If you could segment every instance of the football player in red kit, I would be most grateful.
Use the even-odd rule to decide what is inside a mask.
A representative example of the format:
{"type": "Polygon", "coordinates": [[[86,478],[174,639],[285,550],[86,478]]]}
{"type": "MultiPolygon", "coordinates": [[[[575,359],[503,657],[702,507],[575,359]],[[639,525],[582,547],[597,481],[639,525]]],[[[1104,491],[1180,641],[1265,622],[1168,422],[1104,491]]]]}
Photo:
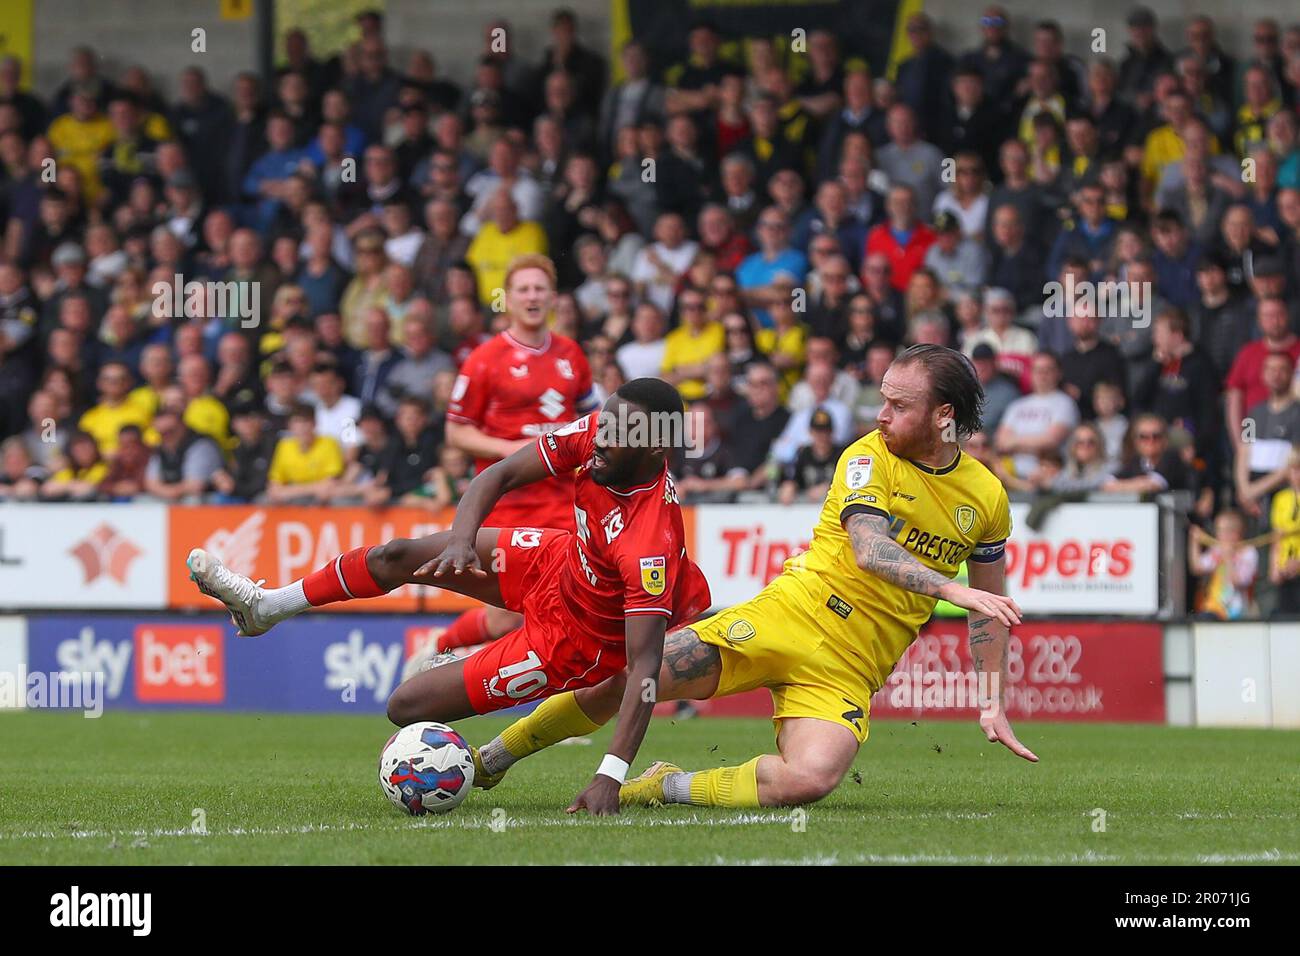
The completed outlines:
{"type": "MultiPolygon", "coordinates": [[[[503,283],[509,327],[473,350],[460,368],[446,417],[446,442],[473,456],[479,472],[550,431],[595,408],[591,372],[582,348],[573,340],[550,332],[545,323],[554,301],[557,274],[551,259],[541,255],[524,255],[511,261],[503,283]]],[[[571,475],[534,485],[505,494],[485,521],[489,526],[573,529],[571,475]]],[[[406,674],[413,673],[436,653],[495,640],[520,625],[518,614],[488,605],[464,613],[434,643],[408,660],[406,674]]]]}
{"type": "MultiPolygon", "coordinates": [[[[616,814],[621,785],[645,733],[653,709],[666,629],[687,623],[709,608],[711,600],[705,577],[686,554],[682,515],[666,460],[685,434],[681,396],[663,380],[643,377],[624,384],[602,409],[543,436],[476,476],[458,506],[452,529],[420,539],[402,539],[345,553],[312,574],[281,589],[263,589],[201,549],[192,550],[186,565],[202,591],[224,602],[242,635],[260,635],[279,621],[323,604],[381,595],[406,583],[433,583],[523,615],[523,625],[470,657],[453,661],[446,655],[398,686],[387,703],[390,720],[401,726],[420,720],[453,721],[599,683],[615,674],[626,672],[626,686],[611,747],[592,781],[568,809],[616,814]],[[574,532],[532,527],[482,528],[484,521],[501,497],[525,485],[571,474],[574,532]]],[[[476,786],[492,787],[500,777],[485,772],[476,748],[476,786]]]]}

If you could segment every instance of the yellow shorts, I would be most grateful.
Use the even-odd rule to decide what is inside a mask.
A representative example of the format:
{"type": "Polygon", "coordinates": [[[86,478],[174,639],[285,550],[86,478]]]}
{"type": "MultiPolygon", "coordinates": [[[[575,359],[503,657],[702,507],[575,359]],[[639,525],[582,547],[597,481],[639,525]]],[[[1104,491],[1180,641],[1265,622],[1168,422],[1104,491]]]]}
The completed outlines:
{"type": "Polygon", "coordinates": [[[860,744],[868,737],[871,689],[863,668],[834,640],[829,639],[808,609],[809,600],[788,578],[779,577],[753,598],[690,626],[702,641],[719,648],[722,672],[714,698],[766,687],[773,698],[773,719],[778,732],[783,718],[810,717],[837,723],[852,731],[860,744]]]}

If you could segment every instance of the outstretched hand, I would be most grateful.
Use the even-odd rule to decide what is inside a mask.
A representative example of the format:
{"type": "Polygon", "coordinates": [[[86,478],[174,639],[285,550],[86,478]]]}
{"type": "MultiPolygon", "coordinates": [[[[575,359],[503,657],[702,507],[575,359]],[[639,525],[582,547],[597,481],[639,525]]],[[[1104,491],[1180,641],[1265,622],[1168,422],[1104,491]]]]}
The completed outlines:
{"type": "Polygon", "coordinates": [[[990,742],[998,742],[1017,755],[1031,762],[1039,762],[1039,757],[1017,740],[1012,730],[1005,713],[999,705],[981,711],[979,722],[981,728],[990,742]]]}
{"type": "Polygon", "coordinates": [[[1021,610],[1018,605],[1011,597],[969,587],[954,581],[943,587],[938,596],[957,606],[973,612],[991,617],[1007,627],[1018,625],[1021,621],[1021,610]]]}
{"type": "Polygon", "coordinates": [[[482,567],[478,554],[473,546],[462,542],[453,541],[446,546],[441,554],[422,565],[412,576],[415,580],[440,578],[449,573],[456,575],[467,573],[483,578],[488,574],[482,567]]]}

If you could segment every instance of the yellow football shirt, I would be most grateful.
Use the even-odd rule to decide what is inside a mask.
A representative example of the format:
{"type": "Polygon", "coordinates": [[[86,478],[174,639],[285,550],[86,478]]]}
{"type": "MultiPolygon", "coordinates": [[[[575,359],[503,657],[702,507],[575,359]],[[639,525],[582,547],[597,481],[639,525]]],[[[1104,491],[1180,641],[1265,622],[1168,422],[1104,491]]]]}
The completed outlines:
{"type": "Polygon", "coordinates": [[[1272,499],[1271,508],[1271,528],[1284,533],[1277,543],[1278,555],[1278,564],[1283,565],[1292,560],[1300,558],[1300,496],[1295,489],[1288,487],[1277,492],[1272,499]]]}
{"type": "Polygon", "coordinates": [[[340,476],[344,470],[344,460],[340,445],[331,437],[318,435],[305,452],[297,440],[291,437],[282,438],[276,445],[268,475],[270,481],[282,484],[308,484],[340,476]]]}
{"type": "Polygon", "coordinates": [[[508,233],[502,233],[495,222],[488,221],[484,223],[467,250],[465,258],[475,270],[481,303],[486,306],[492,306],[496,290],[504,287],[504,278],[510,262],[517,257],[530,253],[545,254],[549,251],[546,233],[538,223],[524,220],[508,233]]]}
{"type": "MultiPolygon", "coordinates": [[[[703,326],[697,334],[693,334],[688,326],[682,325],[667,334],[661,368],[666,375],[683,366],[702,363],[725,349],[725,332],[720,322],[710,321],[703,326]]],[[[707,392],[703,379],[686,379],[678,383],[678,389],[684,400],[693,401],[703,398],[707,392]]]]}
{"type": "Polygon", "coordinates": [[[779,382],[782,402],[787,400],[789,392],[801,377],[801,369],[806,357],[806,342],[808,335],[808,327],[802,323],[797,323],[784,330],[772,329],[760,329],[756,336],[756,344],[763,353],[770,357],[778,353],[789,356],[796,364],[781,373],[779,382]]]}
{"type": "Polygon", "coordinates": [[[92,436],[96,442],[102,456],[108,456],[116,451],[118,444],[118,436],[121,428],[127,425],[135,425],[144,430],[150,428],[152,416],[141,404],[128,399],[115,406],[100,403],[86,411],[79,420],[78,427],[92,436]]]}
{"type": "Polygon", "coordinates": [[[161,402],[161,395],[153,386],[146,384],[135,388],[128,393],[126,401],[138,405],[152,419],[156,414],[161,402]]]}
{"type": "Polygon", "coordinates": [[[229,413],[224,404],[213,395],[201,395],[189,400],[183,415],[184,424],[196,433],[212,438],[224,452],[234,447],[229,430],[229,413]]]}
{"type": "Polygon", "coordinates": [[[991,563],[1001,558],[1012,527],[1007,493],[997,478],[976,460],[960,452],[951,464],[938,470],[892,455],[878,429],[851,444],[841,457],[808,550],[788,560],[782,572],[828,637],[860,661],[873,691],[880,687],[934,609],[936,599],[909,591],[863,571],[857,566],[851,542],[842,521],[857,513],[878,514],[889,522],[890,536],[922,564],[953,579],[964,561],[991,563]]]}

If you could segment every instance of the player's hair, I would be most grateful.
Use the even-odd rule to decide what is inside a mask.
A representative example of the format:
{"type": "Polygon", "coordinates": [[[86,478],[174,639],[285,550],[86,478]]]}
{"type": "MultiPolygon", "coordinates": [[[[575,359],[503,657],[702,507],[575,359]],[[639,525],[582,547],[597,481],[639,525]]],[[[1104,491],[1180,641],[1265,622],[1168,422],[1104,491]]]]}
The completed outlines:
{"type": "Polygon", "coordinates": [[[981,428],[983,407],[985,399],[984,391],[972,362],[960,352],[943,346],[919,343],[908,348],[895,359],[894,365],[921,364],[929,374],[932,399],[935,405],[951,404],[958,439],[965,439],[981,428]]]}
{"type": "MultiPolygon", "coordinates": [[[[667,413],[677,417],[684,416],[684,402],[676,387],[661,379],[652,377],[641,377],[626,382],[618,387],[615,394],[626,401],[637,405],[652,415],[667,413]]],[[[685,440],[683,427],[681,441],[685,440]]]]}
{"type": "Polygon", "coordinates": [[[539,269],[546,273],[550,281],[553,290],[557,287],[558,281],[556,268],[552,260],[544,255],[533,253],[515,257],[508,265],[503,284],[508,289],[514,274],[525,269],[539,269]]]}

